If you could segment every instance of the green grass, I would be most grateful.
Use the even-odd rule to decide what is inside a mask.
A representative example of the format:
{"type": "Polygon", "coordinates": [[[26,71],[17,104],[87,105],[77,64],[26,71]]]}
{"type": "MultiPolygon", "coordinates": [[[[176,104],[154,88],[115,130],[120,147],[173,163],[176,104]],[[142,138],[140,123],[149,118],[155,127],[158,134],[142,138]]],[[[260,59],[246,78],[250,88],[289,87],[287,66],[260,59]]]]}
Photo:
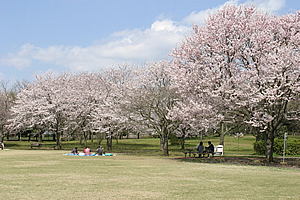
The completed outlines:
{"type": "MultiPolygon", "coordinates": [[[[164,155],[160,150],[160,138],[146,138],[144,139],[122,139],[117,141],[113,139],[113,148],[112,152],[123,153],[135,154],[152,155],[164,155]]],[[[224,150],[225,156],[238,155],[255,155],[255,152],[253,148],[253,144],[255,141],[255,137],[251,135],[246,135],[238,140],[232,136],[226,136],[225,141],[224,150]]],[[[31,149],[30,145],[33,142],[23,141],[4,141],[6,148],[11,149],[23,149],[21,150],[31,149]]],[[[76,146],[81,151],[85,148],[84,144],[79,145],[79,141],[63,141],[62,147],[66,150],[70,150],[76,146]]],[[[180,145],[169,145],[169,150],[170,156],[182,156],[182,150],[180,145]]],[[[185,139],[185,148],[195,148],[199,142],[200,138],[185,139]]],[[[204,146],[207,146],[207,141],[211,141],[215,146],[219,144],[219,137],[215,136],[210,136],[206,137],[203,137],[204,146]]],[[[42,141],[42,149],[53,149],[53,146],[57,144],[53,141],[42,141]]],[[[92,142],[89,139],[88,145],[91,149],[95,151],[98,145],[97,139],[92,142]]],[[[107,140],[103,140],[101,144],[107,151],[106,141],[107,140]]],[[[300,138],[299,136],[289,136],[289,138],[295,139],[300,138]]],[[[34,150],[39,149],[35,147],[34,150]]]]}
{"type": "Polygon", "coordinates": [[[300,170],[265,167],[228,165],[185,162],[159,156],[145,156],[118,154],[111,157],[95,157],[63,156],[69,151],[53,151],[41,150],[37,151],[21,150],[11,150],[7,151],[0,151],[1,191],[1,199],[116,199],[300,199],[298,183],[300,179],[300,170]]]}
{"type": "MultiPolygon", "coordinates": [[[[119,152],[130,152],[135,153],[133,152],[159,151],[160,145],[159,147],[160,139],[158,138],[148,138],[144,139],[122,139],[117,141],[113,139],[113,150],[119,152]]],[[[250,154],[254,154],[253,148],[253,144],[256,139],[252,136],[246,136],[240,139],[239,149],[238,147],[237,138],[227,136],[225,139],[225,146],[228,153],[236,152],[240,152],[250,154]]],[[[6,148],[13,149],[29,149],[32,142],[24,141],[4,141],[6,148]]],[[[84,144],[79,145],[79,141],[63,141],[63,146],[62,144],[63,149],[71,149],[76,146],[81,150],[85,148],[84,144]]],[[[185,139],[185,148],[195,148],[199,142],[200,138],[185,139]]],[[[211,140],[214,145],[219,145],[219,137],[211,136],[203,138],[204,145],[207,146],[207,142],[211,140]]],[[[42,141],[42,148],[52,149],[57,144],[53,141],[42,141]]],[[[170,152],[182,151],[180,145],[170,145],[169,143],[169,148],[170,152]]],[[[87,145],[93,149],[97,148],[98,144],[97,140],[94,140],[93,143],[89,140],[87,145]]],[[[106,144],[106,140],[103,140],[101,144],[104,148],[107,148],[106,144]]]]}

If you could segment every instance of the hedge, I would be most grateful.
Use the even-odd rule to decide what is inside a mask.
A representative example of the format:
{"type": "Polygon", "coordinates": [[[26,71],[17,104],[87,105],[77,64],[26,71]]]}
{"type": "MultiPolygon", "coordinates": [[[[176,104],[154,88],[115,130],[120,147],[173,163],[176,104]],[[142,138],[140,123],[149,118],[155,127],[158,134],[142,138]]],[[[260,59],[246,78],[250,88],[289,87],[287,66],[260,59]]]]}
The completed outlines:
{"type": "MultiPolygon", "coordinates": [[[[300,140],[287,140],[287,145],[285,153],[287,155],[300,155],[300,140]]],[[[278,155],[282,155],[283,154],[284,144],[284,140],[282,139],[275,139],[274,141],[273,152],[278,155]]],[[[265,154],[265,146],[264,141],[258,141],[254,143],[254,149],[257,154],[261,154],[261,155],[265,154]]]]}

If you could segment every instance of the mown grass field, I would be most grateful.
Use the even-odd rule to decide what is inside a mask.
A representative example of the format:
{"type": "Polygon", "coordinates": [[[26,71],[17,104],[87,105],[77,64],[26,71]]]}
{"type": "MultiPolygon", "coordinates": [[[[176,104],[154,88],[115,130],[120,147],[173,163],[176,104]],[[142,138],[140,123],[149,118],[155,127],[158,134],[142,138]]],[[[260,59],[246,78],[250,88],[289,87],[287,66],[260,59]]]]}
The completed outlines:
{"type": "MultiPolygon", "coordinates": [[[[160,138],[145,138],[143,139],[125,139],[113,140],[113,152],[133,153],[152,154],[158,155],[163,153],[160,150],[160,138]]],[[[255,138],[249,135],[242,138],[241,137],[239,141],[235,138],[231,136],[225,136],[225,145],[224,149],[227,154],[244,154],[251,155],[255,153],[253,149],[253,143],[255,142],[255,138]]],[[[31,149],[30,145],[34,142],[22,141],[4,141],[6,148],[13,149],[31,149]]],[[[79,145],[79,141],[63,141],[62,147],[69,150],[75,147],[75,146],[82,150],[86,147],[84,144],[79,145]]],[[[169,141],[169,147],[170,155],[182,155],[182,150],[180,145],[172,145],[169,141]]],[[[199,145],[200,138],[191,138],[185,140],[185,148],[195,148],[198,143],[199,145]]],[[[204,146],[207,146],[207,142],[211,140],[214,145],[219,145],[219,137],[211,136],[205,137],[203,139],[204,146]]],[[[57,144],[53,141],[42,141],[42,149],[52,149],[57,144]]],[[[91,141],[89,139],[87,145],[94,150],[96,149],[99,144],[97,140],[91,141]]],[[[106,140],[103,140],[101,144],[107,150],[106,140]]]]}
{"type": "MultiPolygon", "coordinates": [[[[113,147],[112,152],[121,153],[139,154],[148,155],[160,155],[164,154],[160,150],[160,138],[145,138],[143,139],[125,139],[113,140],[113,147]]],[[[229,156],[236,155],[254,155],[255,153],[253,148],[253,144],[255,140],[254,136],[250,135],[246,135],[238,140],[238,139],[232,136],[225,136],[224,154],[229,156]]],[[[9,149],[19,149],[26,150],[31,149],[30,145],[34,142],[22,141],[5,141],[5,147],[9,149]]],[[[62,146],[64,150],[70,150],[75,147],[78,147],[81,152],[85,148],[84,144],[79,145],[79,141],[63,141],[62,146]]],[[[182,156],[182,150],[180,145],[172,145],[169,141],[169,150],[170,156],[182,156]]],[[[191,138],[185,140],[185,148],[195,148],[198,143],[199,145],[200,138],[191,138]]],[[[215,146],[219,144],[219,137],[213,136],[203,137],[204,146],[207,146],[207,142],[211,141],[215,146]]],[[[42,141],[42,149],[46,149],[53,150],[53,146],[57,143],[53,141],[42,141]]],[[[91,141],[89,139],[87,144],[92,150],[96,150],[97,146],[99,145],[97,140],[91,141]]],[[[107,151],[106,141],[107,140],[103,140],[101,144],[107,151]]],[[[289,139],[300,139],[300,136],[289,136],[289,139]]],[[[32,148],[35,150],[38,148],[32,148]]]]}
{"type": "Polygon", "coordinates": [[[299,183],[300,177],[300,171],[293,169],[251,166],[238,166],[234,165],[182,162],[176,159],[157,156],[146,156],[118,154],[110,157],[97,157],[63,156],[69,151],[58,151],[40,150],[36,151],[26,150],[0,151],[1,191],[1,199],[300,199],[299,183]]]}

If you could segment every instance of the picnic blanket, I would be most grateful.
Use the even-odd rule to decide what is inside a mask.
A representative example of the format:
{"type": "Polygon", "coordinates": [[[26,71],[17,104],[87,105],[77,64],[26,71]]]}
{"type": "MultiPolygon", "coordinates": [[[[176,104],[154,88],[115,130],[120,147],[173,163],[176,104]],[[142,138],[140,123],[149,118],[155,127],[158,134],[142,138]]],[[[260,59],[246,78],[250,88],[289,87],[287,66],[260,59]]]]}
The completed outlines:
{"type": "Polygon", "coordinates": [[[64,154],[62,155],[73,156],[96,156],[96,154],[86,155],[83,153],[82,155],[81,153],[77,154],[69,153],[70,154],[66,153],[68,154],[64,154]]]}
{"type": "MultiPolygon", "coordinates": [[[[94,154],[89,155],[85,155],[84,153],[75,154],[71,153],[66,153],[68,154],[64,154],[62,155],[73,156],[98,156],[98,155],[94,153],[94,154]]],[[[114,155],[110,153],[106,153],[106,154],[103,155],[105,156],[112,156],[114,155]]]]}

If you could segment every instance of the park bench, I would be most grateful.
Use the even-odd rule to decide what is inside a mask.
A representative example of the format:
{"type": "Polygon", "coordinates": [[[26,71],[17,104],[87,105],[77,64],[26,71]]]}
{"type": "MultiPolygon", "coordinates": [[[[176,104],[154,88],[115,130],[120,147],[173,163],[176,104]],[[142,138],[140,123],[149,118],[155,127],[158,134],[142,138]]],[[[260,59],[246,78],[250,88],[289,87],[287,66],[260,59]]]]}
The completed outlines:
{"type": "Polygon", "coordinates": [[[211,154],[213,158],[215,154],[218,154],[215,152],[209,152],[211,153],[206,152],[201,153],[197,152],[182,152],[185,154],[185,158],[188,153],[194,154],[193,155],[195,159],[197,154],[200,159],[201,156],[205,157],[206,154],[208,158],[210,154],[211,154]]]}
{"type": "Polygon", "coordinates": [[[187,153],[190,153],[188,152],[183,152],[185,155],[186,158],[187,153]]]}
{"type": "Polygon", "coordinates": [[[31,144],[31,148],[34,147],[38,147],[38,148],[42,146],[42,144],[38,143],[33,143],[31,144]]]}
{"type": "Polygon", "coordinates": [[[195,158],[197,154],[199,158],[201,157],[205,157],[206,154],[208,158],[211,153],[212,157],[215,157],[213,156],[217,153],[215,152],[208,152],[210,153],[206,152],[201,153],[197,152],[192,152],[192,154],[194,155],[194,159],[195,158]]]}
{"type": "Polygon", "coordinates": [[[206,154],[208,158],[210,154],[213,156],[211,157],[218,156],[223,156],[223,145],[219,145],[214,148],[214,152],[209,152],[211,153],[206,152],[201,153],[197,152],[192,152],[196,149],[190,148],[185,150],[189,150],[185,152],[182,152],[185,154],[185,158],[189,152],[189,156],[190,158],[193,153],[195,159],[197,154],[198,155],[200,159],[201,156],[205,157],[206,154]]]}

